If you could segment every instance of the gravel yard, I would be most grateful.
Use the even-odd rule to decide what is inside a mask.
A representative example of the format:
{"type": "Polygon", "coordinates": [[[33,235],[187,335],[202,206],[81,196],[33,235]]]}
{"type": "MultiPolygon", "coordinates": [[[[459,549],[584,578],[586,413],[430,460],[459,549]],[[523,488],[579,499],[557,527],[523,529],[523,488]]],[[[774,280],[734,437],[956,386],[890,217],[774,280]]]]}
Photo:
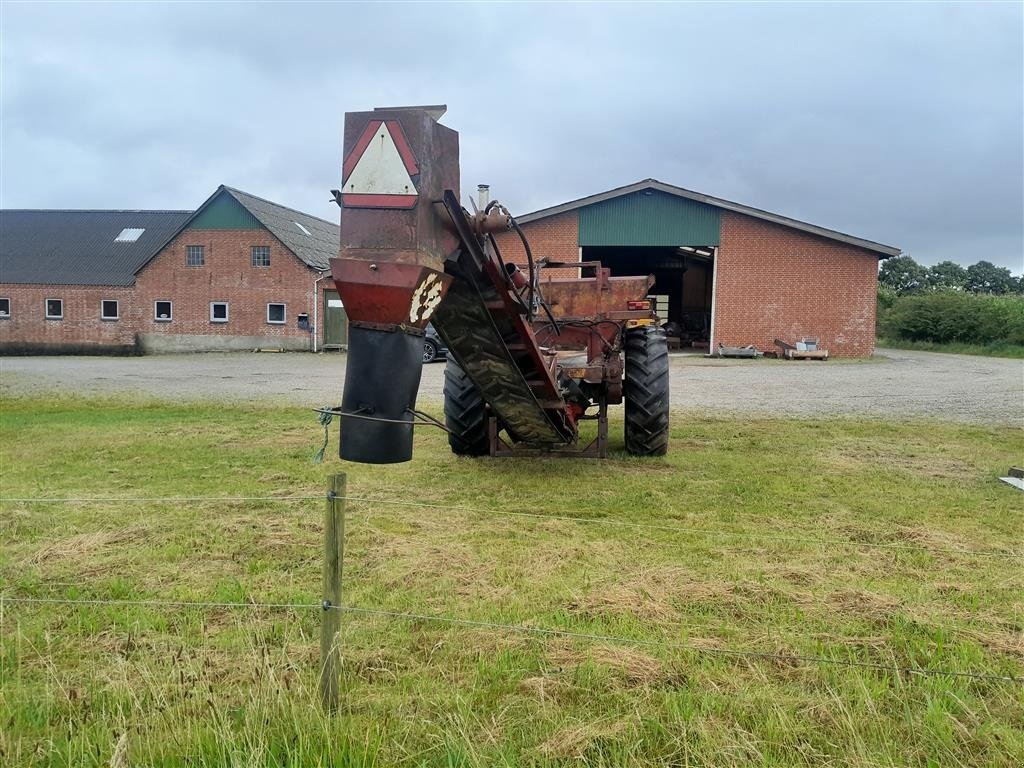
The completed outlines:
{"type": "MultiPolygon", "coordinates": [[[[1024,362],[1018,360],[881,349],[876,357],[867,361],[791,362],[767,360],[723,360],[683,354],[672,356],[671,398],[674,408],[739,414],[808,416],[853,415],[899,419],[932,418],[962,422],[1024,425],[1024,362]]],[[[7,395],[47,392],[88,395],[132,393],[173,400],[265,401],[310,406],[340,402],[344,373],[343,354],[262,353],[211,353],[128,358],[94,357],[0,357],[0,393],[7,395]]],[[[419,402],[427,404],[440,402],[443,383],[444,363],[424,367],[419,402]]]]}

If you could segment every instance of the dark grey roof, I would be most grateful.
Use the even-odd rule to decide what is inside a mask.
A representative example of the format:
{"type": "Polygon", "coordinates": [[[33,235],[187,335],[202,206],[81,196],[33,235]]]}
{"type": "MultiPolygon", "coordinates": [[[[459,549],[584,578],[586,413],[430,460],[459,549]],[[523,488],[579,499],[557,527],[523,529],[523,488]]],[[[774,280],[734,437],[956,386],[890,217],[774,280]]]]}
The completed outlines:
{"type": "Polygon", "coordinates": [[[329,259],[337,257],[340,244],[340,229],[338,225],[275,203],[239,190],[224,186],[224,190],[231,195],[301,260],[314,269],[325,270],[329,269],[329,259]]]}
{"type": "Polygon", "coordinates": [[[516,218],[521,223],[526,223],[636,192],[652,189],[743,214],[834,240],[857,246],[879,254],[881,258],[900,255],[901,249],[821,227],[760,209],[707,195],[664,183],[651,178],[635,183],[530,213],[516,218]]]}
{"type": "Polygon", "coordinates": [[[71,285],[132,285],[136,271],[158,251],[191,215],[191,211],[19,210],[0,210],[0,283],[71,285]],[[144,229],[135,242],[115,242],[123,229],[144,229]]]}

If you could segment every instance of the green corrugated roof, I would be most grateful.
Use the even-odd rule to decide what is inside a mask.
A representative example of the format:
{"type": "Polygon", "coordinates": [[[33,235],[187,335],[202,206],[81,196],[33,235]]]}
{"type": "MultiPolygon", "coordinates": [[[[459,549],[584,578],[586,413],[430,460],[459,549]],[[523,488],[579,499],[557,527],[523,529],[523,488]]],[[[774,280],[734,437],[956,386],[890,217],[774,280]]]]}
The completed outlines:
{"type": "Polygon", "coordinates": [[[584,206],[579,211],[579,245],[584,246],[716,246],[720,244],[720,210],[716,207],[659,191],[648,189],[584,206]]]}
{"type": "Polygon", "coordinates": [[[517,217],[519,223],[524,224],[570,211],[584,211],[586,207],[647,190],[658,192],[704,204],[723,210],[735,212],[819,236],[860,247],[878,254],[881,259],[899,255],[902,251],[897,247],[886,245],[797,220],[749,206],[674,186],[650,178],[635,183],[536,211],[517,217]]]}

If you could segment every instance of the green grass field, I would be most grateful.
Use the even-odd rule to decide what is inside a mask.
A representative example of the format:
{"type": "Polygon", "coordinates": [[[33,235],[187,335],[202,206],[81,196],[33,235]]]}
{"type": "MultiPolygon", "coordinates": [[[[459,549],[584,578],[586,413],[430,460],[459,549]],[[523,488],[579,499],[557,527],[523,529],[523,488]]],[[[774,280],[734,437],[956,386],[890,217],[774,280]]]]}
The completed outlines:
{"type": "MultiPolygon", "coordinates": [[[[544,766],[935,765],[1018,766],[1024,763],[1024,683],[720,654],[729,649],[1001,676],[1024,676],[1024,495],[993,478],[1024,457],[1020,431],[933,423],[724,419],[676,413],[668,458],[638,461],[617,450],[610,460],[470,460],[453,458],[440,431],[418,430],[415,461],[385,468],[338,463],[335,431],[325,464],[309,461],[322,436],[313,414],[300,410],[39,398],[2,401],[0,453],[3,498],[323,495],[332,473],[345,469],[352,497],[438,504],[435,508],[353,501],[348,506],[344,591],[348,605],[633,638],[642,644],[527,634],[367,615],[344,617],[343,707],[335,717],[322,715],[317,698],[320,610],[15,603],[0,604],[0,764],[78,766],[544,766]]],[[[320,597],[323,501],[299,502],[3,503],[0,507],[0,594],[10,597],[315,604],[320,597]]]]}

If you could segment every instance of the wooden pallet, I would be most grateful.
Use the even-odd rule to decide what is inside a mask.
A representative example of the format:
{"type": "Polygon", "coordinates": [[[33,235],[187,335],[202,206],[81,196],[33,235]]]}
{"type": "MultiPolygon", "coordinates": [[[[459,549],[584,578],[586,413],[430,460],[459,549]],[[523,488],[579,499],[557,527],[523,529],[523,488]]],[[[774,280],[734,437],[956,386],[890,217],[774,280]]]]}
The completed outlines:
{"type": "Polygon", "coordinates": [[[810,359],[827,360],[829,355],[828,350],[807,350],[785,349],[785,358],[793,360],[810,359]]]}
{"type": "MultiPolygon", "coordinates": [[[[786,359],[795,360],[807,359],[828,360],[828,350],[815,349],[811,350],[802,350],[791,344],[783,340],[776,338],[773,343],[779,347],[786,359]]],[[[814,339],[815,345],[818,339],[814,339]]]]}

